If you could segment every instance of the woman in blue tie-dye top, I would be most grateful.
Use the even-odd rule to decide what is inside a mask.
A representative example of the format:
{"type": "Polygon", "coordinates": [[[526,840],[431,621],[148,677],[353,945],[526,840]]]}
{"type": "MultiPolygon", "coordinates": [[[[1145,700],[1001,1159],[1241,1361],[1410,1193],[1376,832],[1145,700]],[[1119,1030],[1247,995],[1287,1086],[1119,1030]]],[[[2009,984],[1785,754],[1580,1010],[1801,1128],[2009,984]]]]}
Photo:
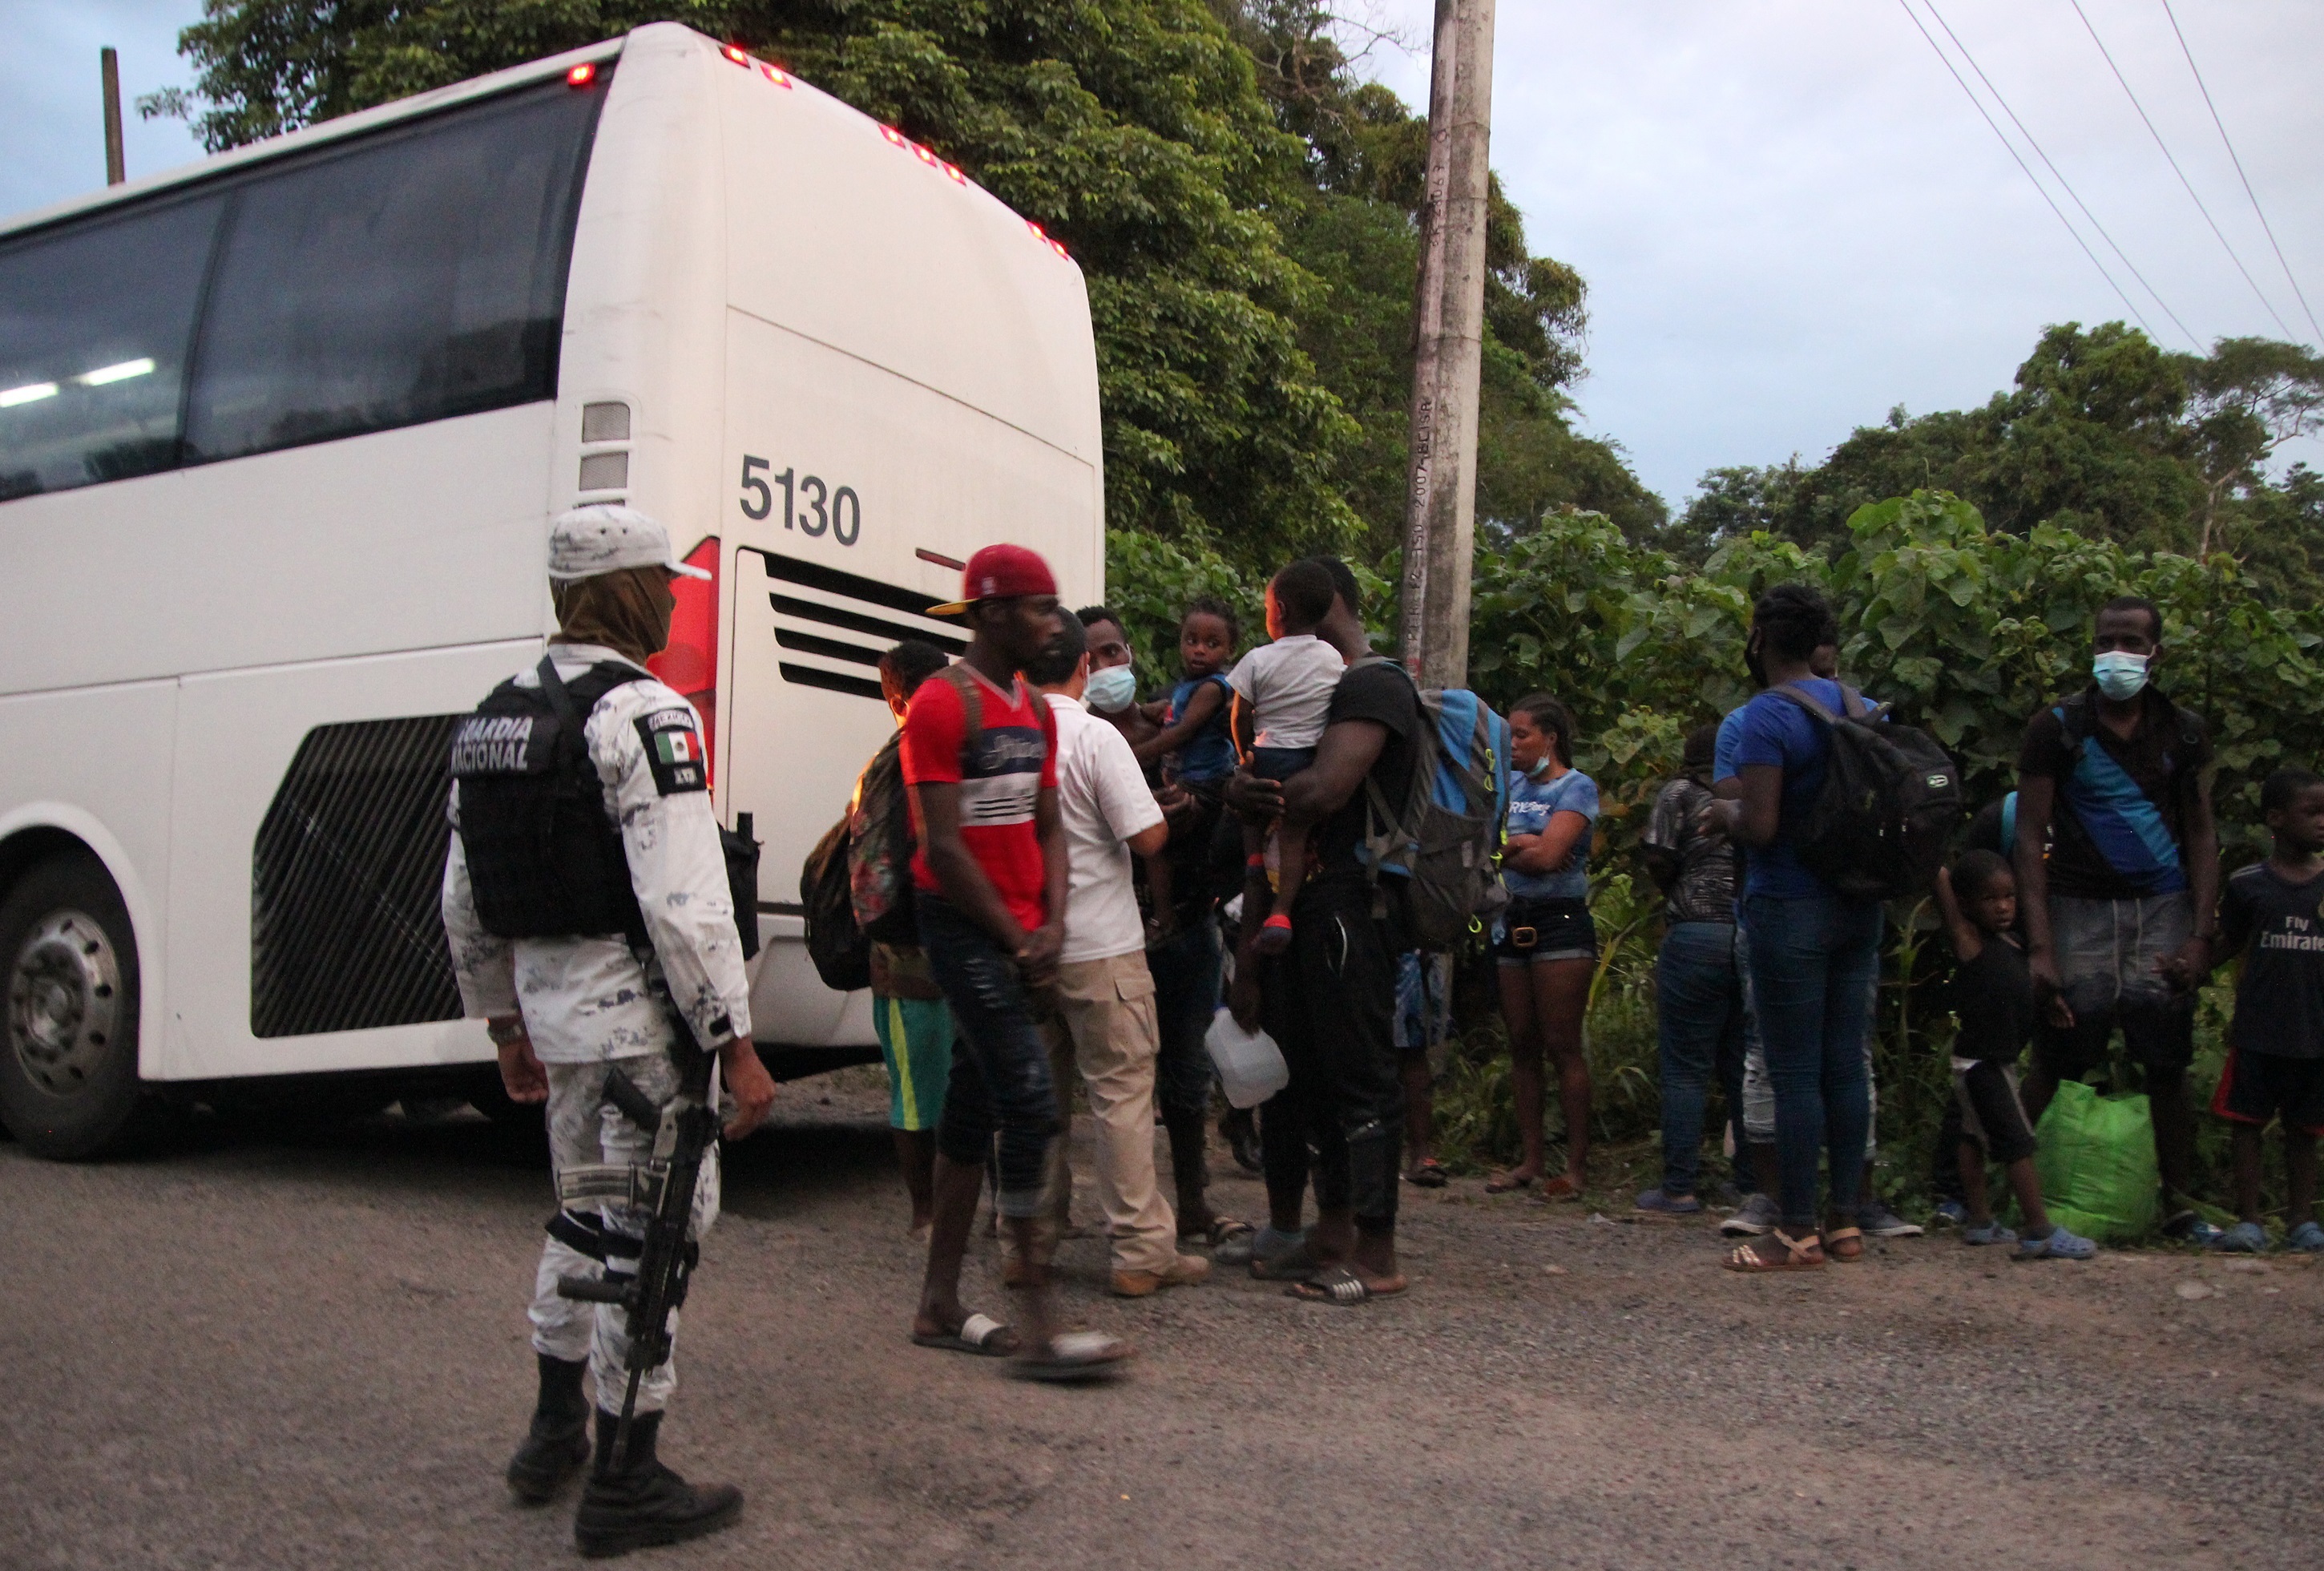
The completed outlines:
{"type": "Polygon", "coordinates": [[[1545,1200],[1579,1199],[1584,1184],[1592,1090],[1582,1048],[1582,1021],[1599,949],[1588,904],[1588,859],[1600,802],[1595,781],[1571,766],[1574,723],[1567,707],[1545,693],[1520,698],[1509,714],[1512,782],[1502,873],[1512,901],[1493,929],[1502,1007],[1509,1040],[1522,1151],[1520,1165],[1489,1180],[1487,1192],[1500,1193],[1541,1182],[1545,1200]],[[1545,1059],[1556,1069],[1567,1133],[1565,1172],[1548,1178],[1544,1153],[1545,1059]]]}

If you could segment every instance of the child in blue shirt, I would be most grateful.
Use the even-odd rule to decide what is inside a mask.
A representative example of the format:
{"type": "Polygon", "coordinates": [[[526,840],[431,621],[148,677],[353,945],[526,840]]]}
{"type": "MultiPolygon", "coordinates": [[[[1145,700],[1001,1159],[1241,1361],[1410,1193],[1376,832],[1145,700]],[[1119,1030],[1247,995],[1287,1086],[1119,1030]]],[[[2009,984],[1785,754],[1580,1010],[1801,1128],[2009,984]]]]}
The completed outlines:
{"type": "Polygon", "coordinates": [[[1218,599],[1199,597],[1190,603],[1182,618],[1180,649],[1183,678],[1158,713],[1148,712],[1161,728],[1156,735],[1132,747],[1140,766],[1148,766],[1169,754],[1177,754],[1173,776],[1179,783],[1222,787],[1237,764],[1228,713],[1232,692],[1224,671],[1231,661],[1239,636],[1238,618],[1232,609],[1218,599]]]}

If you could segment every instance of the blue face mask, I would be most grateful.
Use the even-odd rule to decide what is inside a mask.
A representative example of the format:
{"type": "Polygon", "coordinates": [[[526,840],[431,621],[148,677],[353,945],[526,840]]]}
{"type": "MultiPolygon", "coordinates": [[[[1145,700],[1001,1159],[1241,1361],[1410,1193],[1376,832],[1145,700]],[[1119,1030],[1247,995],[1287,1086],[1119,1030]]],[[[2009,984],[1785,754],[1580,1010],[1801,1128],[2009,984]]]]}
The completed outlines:
{"type": "Polygon", "coordinates": [[[1536,781],[1545,777],[1549,771],[1551,761],[1550,754],[1545,751],[1534,765],[1524,772],[1526,777],[1536,781]]]}
{"type": "Polygon", "coordinates": [[[2097,655],[2092,661],[2092,675],[2102,694],[2110,699],[2124,701],[2136,697],[2147,685],[2150,657],[2119,652],[2107,652],[2097,655]]]}
{"type": "Polygon", "coordinates": [[[1116,713],[1129,707],[1135,700],[1136,680],[1131,666],[1120,665],[1093,670],[1086,679],[1084,698],[1092,708],[1102,713],[1116,713]]]}

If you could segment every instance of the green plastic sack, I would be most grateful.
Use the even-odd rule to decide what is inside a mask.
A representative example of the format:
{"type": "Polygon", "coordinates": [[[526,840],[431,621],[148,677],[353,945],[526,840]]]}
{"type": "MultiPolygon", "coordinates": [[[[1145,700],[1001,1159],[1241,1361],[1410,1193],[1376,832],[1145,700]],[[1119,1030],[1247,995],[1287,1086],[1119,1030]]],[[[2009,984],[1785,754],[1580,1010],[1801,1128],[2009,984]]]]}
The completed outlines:
{"type": "Polygon", "coordinates": [[[2050,1219],[2072,1232],[2104,1242],[2127,1242],[2145,1234],[2155,1224],[2159,1181],[2149,1101],[2144,1095],[2100,1095],[2086,1083],[2062,1082],[2037,1125],[2036,1168],[2050,1219]]]}

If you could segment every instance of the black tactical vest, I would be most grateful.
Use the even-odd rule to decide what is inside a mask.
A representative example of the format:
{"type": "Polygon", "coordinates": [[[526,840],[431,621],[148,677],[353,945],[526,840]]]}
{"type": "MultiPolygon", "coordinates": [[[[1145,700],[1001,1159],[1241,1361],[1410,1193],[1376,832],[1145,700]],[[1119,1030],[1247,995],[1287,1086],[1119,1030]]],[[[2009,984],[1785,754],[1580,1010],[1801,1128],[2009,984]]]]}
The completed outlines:
{"type": "Polygon", "coordinates": [[[583,725],[604,694],[646,675],[626,663],[599,662],[567,684],[545,656],[538,668],[540,687],[503,682],[454,733],[449,769],[459,788],[459,827],[479,920],[488,933],[512,938],[623,934],[641,945],[648,939],[631,880],[621,833],[605,812],[603,786],[586,745],[583,725]]]}

